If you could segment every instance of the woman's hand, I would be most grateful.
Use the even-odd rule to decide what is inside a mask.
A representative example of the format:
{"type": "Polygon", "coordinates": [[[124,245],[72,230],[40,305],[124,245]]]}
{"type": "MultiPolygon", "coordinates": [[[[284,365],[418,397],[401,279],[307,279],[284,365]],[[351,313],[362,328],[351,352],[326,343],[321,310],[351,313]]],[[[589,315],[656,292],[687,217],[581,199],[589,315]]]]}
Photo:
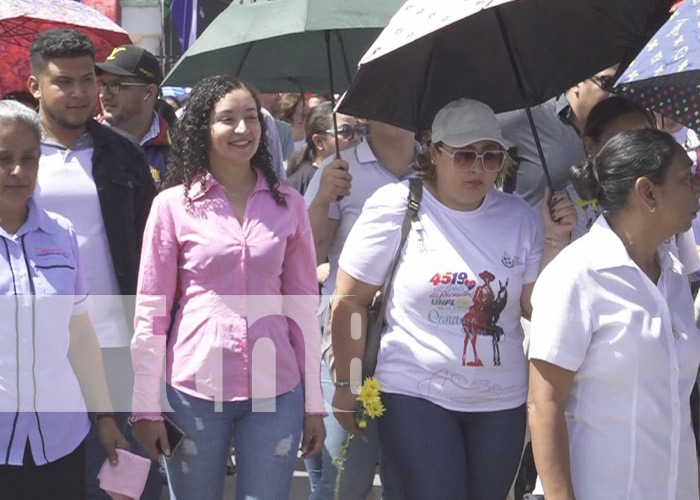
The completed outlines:
{"type": "Polygon", "coordinates": [[[309,458],[316,455],[322,451],[326,433],[322,415],[313,415],[304,415],[304,427],[301,448],[302,454],[302,458],[309,458]]]}
{"type": "Polygon", "coordinates": [[[332,405],[334,410],[334,416],[345,430],[351,434],[361,434],[361,431],[357,424],[356,417],[356,412],[357,400],[356,395],[352,392],[350,387],[336,387],[332,405]]]}
{"type": "Polygon", "coordinates": [[[164,422],[161,420],[153,420],[144,419],[133,422],[133,434],[136,440],[143,445],[147,449],[152,460],[157,460],[161,452],[167,456],[170,456],[170,447],[164,422]],[[157,447],[160,443],[160,449],[157,447]]]}
{"type": "Polygon", "coordinates": [[[561,241],[564,246],[569,242],[571,233],[578,221],[578,216],[573,202],[565,191],[561,191],[554,194],[551,198],[551,208],[550,205],[550,195],[549,188],[545,187],[544,199],[541,211],[544,224],[546,237],[556,241],[561,241]]]}
{"type": "Polygon", "coordinates": [[[114,466],[118,464],[118,457],[116,449],[120,448],[125,450],[129,450],[129,445],[126,439],[117,427],[116,422],[113,417],[104,417],[96,421],[98,436],[100,440],[101,444],[107,455],[111,464],[114,466]]]}

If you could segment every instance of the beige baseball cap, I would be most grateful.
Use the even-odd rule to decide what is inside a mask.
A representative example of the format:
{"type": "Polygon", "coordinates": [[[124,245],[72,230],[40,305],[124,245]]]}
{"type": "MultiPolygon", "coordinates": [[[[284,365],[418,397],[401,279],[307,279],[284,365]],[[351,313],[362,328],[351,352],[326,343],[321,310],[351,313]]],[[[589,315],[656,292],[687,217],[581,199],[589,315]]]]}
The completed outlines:
{"type": "Polygon", "coordinates": [[[442,142],[452,147],[463,147],[476,142],[488,140],[497,142],[506,150],[510,147],[503,137],[500,126],[493,111],[488,105],[476,100],[463,98],[447,103],[436,115],[432,125],[432,143],[442,142]]]}

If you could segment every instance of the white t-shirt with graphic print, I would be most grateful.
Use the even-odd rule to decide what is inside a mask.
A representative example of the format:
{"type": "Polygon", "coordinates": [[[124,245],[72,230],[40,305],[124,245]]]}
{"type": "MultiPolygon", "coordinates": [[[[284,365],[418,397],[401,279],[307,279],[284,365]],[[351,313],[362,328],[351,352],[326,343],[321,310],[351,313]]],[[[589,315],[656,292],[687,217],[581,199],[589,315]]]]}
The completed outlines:
{"type": "MultiPolygon", "coordinates": [[[[463,411],[494,411],[517,407],[525,402],[527,389],[527,363],[523,351],[520,298],[523,285],[533,283],[538,275],[544,237],[541,219],[535,210],[519,197],[491,189],[478,209],[466,212],[451,209],[443,205],[424,187],[418,222],[414,222],[400,258],[392,289],[389,293],[386,318],[375,375],[381,382],[383,391],[423,398],[450,410],[463,411]]],[[[408,182],[383,186],[369,199],[347,239],[338,265],[353,278],[380,287],[388,275],[392,258],[399,243],[408,194],[408,182]]]]}

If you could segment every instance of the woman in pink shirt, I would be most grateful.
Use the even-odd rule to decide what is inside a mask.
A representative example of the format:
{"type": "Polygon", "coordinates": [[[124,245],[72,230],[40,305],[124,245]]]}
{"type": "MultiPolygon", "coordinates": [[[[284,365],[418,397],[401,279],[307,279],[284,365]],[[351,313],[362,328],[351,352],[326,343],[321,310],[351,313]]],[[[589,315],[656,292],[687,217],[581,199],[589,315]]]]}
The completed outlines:
{"type": "Polygon", "coordinates": [[[230,77],[208,77],[194,89],[174,137],[167,182],[167,188],[156,197],[145,231],[139,279],[132,355],[135,373],[133,431],[155,460],[162,451],[165,456],[172,499],[221,500],[223,494],[227,453],[233,432],[237,466],[236,497],[278,500],[289,496],[299,440],[304,457],[320,452],[325,435],[322,419],[324,407],[320,385],[320,332],[314,315],[317,307],[316,262],[310,226],[303,199],[292,189],[279,183],[272,168],[258,97],[252,89],[230,77]],[[166,367],[166,393],[173,412],[167,415],[187,434],[182,445],[171,453],[159,402],[163,362],[166,367]],[[173,313],[173,305],[176,301],[182,306],[173,313]]]}

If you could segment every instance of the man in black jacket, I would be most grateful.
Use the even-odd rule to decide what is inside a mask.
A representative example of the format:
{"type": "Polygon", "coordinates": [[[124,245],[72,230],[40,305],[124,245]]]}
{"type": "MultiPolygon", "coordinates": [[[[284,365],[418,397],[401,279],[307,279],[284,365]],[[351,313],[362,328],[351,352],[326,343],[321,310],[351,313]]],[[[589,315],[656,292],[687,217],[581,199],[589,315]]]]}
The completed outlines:
{"type": "MultiPolygon", "coordinates": [[[[97,85],[92,44],[86,36],[70,29],[57,29],[40,33],[33,42],[30,51],[31,75],[28,89],[40,101],[39,113],[43,129],[42,153],[35,197],[39,206],[67,217],[73,223],[78,239],[83,271],[91,293],[90,316],[100,343],[111,396],[116,413],[106,418],[115,418],[122,429],[126,427],[133,375],[129,350],[133,321],[133,299],[136,289],[142,234],[155,192],[147,160],[137,144],[93,120],[92,116],[97,104],[97,85]]],[[[105,457],[94,426],[87,440],[86,482],[89,499],[109,499],[98,487],[96,475],[105,457]]],[[[161,482],[156,468],[152,474],[153,489],[158,490],[161,482]]],[[[159,498],[159,492],[147,498],[159,498]]]]}

